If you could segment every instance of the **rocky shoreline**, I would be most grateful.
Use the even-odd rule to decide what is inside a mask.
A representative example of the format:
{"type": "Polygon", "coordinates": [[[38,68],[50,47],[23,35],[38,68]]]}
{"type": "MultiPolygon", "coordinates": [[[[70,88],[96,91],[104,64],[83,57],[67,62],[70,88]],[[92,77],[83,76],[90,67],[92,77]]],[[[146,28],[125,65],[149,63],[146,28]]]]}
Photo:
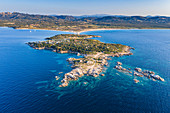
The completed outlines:
{"type": "MultiPolygon", "coordinates": [[[[158,75],[155,75],[155,72],[147,70],[143,70],[143,72],[141,68],[127,69],[122,67],[122,63],[121,62],[117,62],[117,64],[114,68],[121,71],[126,72],[127,72],[134,75],[134,76],[143,77],[147,77],[148,79],[152,79],[154,81],[158,80],[163,81],[165,81],[163,78],[158,75]]],[[[141,82],[139,80],[135,79],[134,80],[135,83],[141,82]]]]}
{"type": "MultiPolygon", "coordinates": [[[[102,72],[104,66],[107,66],[108,64],[107,60],[108,60],[112,59],[109,57],[120,57],[125,55],[129,56],[134,54],[130,52],[130,49],[135,49],[128,46],[123,50],[124,52],[115,53],[107,54],[106,54],[102,52],[98,52],[95,54],[80,54],[79,52],[65,51],[56,51],[55,49],[46,47],[36,47],[32,44],[31,43],[27,43],[28,45],[34,49],[43,50],[50,50],[54,52],[61,53],[70,53],[77,54],[77,56],[83,56],[83,58],[75,59],[77,58],[68,58],[67,61],[73,66],[71,66],[73,70],[70,72],[66,73],[61,81],[61,85],[60,83],[59,87],[64,87],[68,86],[69,82],[70,81],[74,80],[78,80],[80,77],[85,76],[92,76],[94,77],[103,76],[105,75],[100,73],[102,72]]],[[[58,76],[55,76],[56,80],[59,80],[58,76]]]]}
{"type": "MultiPolygon", "coordinates": [[[[36,47],[32,44],[31,43],[27,43],[28,45],[34,49],[43,50],[49,50],[53,52],[62,53],[60,54],[66,53],[70,53],[77,54],[77,56],[83,56],[83,58],[77,58],[79,59],[73,58],[68,58],[67,61],[72,65],[71,67],[73,70],[65,74],[64,75],[60,85],[58,86],[60,87],[64,87],[68,86],[70,81],[77,80],[81,77],[84,76],[94,76],[92,77],[104,76],[104,74],[101,74],[104,67],[105,66],[109,65],[108,64],[107,60],[110,60],[112,56],[113,57],[117,57],[133,55],[133,53],[129,51],[134,48],[128,46],[125,48],[124,48],[123,52],[112,53],[110,54],[106,54],[102,52],[98,52],[95,54],[82,54],[78,52],[66,51],[56,51],[55,49],[46,47],[36,47]]],[[[135,76],[142,77],[148,77],[146,78],[151,79],[154,81],[158,80],[161,81],[165,81],[163,78],[158,75],[155,75],[155,72],[147,70],[142,70],[141,68],[127,69],[122,67],[122,63],[121,62],[117,62],[117,64],[114,68],[123,72],[126,72],[135,76]]],[[[135,84],[136,83],[139,83],[140,81],[136,79],[134,79],[135,84]]],[[[59,80],[59,78],[60,77],[56,76],[56,80],[59,80]]]]}
{"type": "MultiPolygon", "coordinates": [[[[102,36],[90,35],[84,35],[66,34],[59,34],[61,35],[56,35],[47,39],[47,41],[29,42],[27,44],[34,49],[43,50],[48,50],[59,53],[63,54],[64,53],[70,53],[77,54],[77,56],[83,56],[83,57],[78,59],[74,58],[70,58],[66,60],[73,66],[70,66],[74,69],[70,72],[69,72],[64,75],[60,85],[58,86],[60,87],[64,87],[68,86],[69,82],[69,81],[76,80],[81,77],[84,76],[94,76],[92,77],[104,76],[104,74],[101,74],[102,71],[105,65],[106,67],[108,64],[107,60],[112,59],[109,57],[120,57],[126,55],[132,55],[134,54],[130,52],[130,50],[135,48],[133,48],[129,46],[118,44],[109,44],[101,42],[97,40],[91,39],[86,39],[89,38],[96,37],[100,37],[102,36]]],[[[59,79],[56,75],[56,80],[60,80],[59,79]]]]}
{"type": "Polygon", "coordinates": [[[109,54],[103,54],[102,52],[98,53],[94,55],[82,55],[85,57],[77,59],[75,58],[68,58],[67,61],[71,64],[73,65],[71,67],[74,69],[70,72],[66,73],[61,81],[62,84],[58,86],[60,87],[64,87],[68,86],[69,82],[70,81],[74,80],[78,80],[80,77],[85,76],[92,76],[94,77],[103,76],[105,75],[100,73],[102,72],[104,66],[107,66],[108,64],[107,60],[108,60],[112,59],[109,57],[117,57],[125,55],[132,55],[132,53],[130,52],[123,53],[109,54]]]}

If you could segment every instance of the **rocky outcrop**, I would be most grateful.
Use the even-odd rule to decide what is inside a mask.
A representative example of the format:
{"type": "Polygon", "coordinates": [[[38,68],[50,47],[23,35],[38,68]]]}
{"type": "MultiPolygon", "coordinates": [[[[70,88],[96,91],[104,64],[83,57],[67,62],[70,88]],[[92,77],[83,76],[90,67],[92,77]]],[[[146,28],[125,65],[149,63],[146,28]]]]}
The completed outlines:
{"type": "Polygon", "coordinates": [[[136,79],[135,80],[134,78],[134,82],[137,83],[140,81],[136,79]]]}
{"type": "Polygon", "coordinates": [[[101,74],[101,76],[106,76],[103,74],[101,74]]]}
{"type": "Polygon", "coordinates": [[[166,81],[158,75],[151,74],[150,76],[155,79],[162,81],[166,81]]]}
{"type": "Polygon", "coordinates": [[[59,80],[60,77],[56,76],[55,75],[56,80],[59,80]]]}
{"type": "Polygon", "coordinates": [[[122,68],[122,66],[116,65],[115,67],[117,70],[121,70],[122,68]]]}
{"type": "Polygon", "coordinates": [[[58,51],[58,53],[69,53],[69,51],[58,51]]]}
{"type": "Polygon", "coordinates": [[[134,72],[134,76],[137,76],[142,77],[144,76],[140,73],[134,72]]]}
{"type": "Polygon", "coordinates": [[[52,50],[52,52],[56,52],[56,50],[52,50]]]}
{"type": "Polygon", "coordinates": [[[142,72],[142,69],[140,68],[136,68],[134,69],[138,72],[142,72]]]}
{"type": "MultiPolygon", "coordinates": [[[[77,59],[75,58],[68,58],[67,61],[71,64],[73,65],[71,67],[74,69],[70,72],[65,74],[62,80],[61,79],[62,85],[61,83],[60,87],[66,87],[69,83],[69,81],[76,80],[81,77],[84,76],[89,76],[98,77],[102,71],[104,66],[108,65],[107,59],[108,60],[111,58],[108,58],[114,54],[104,54],[101,52],[93,55],[84,55],[84,57],[82,58],[77,59]]],[[[119,64],[116,68],[121,70],[122,68],[123,67],[119,66],[123,64],[121,62],[117,63],[119,64]]],[[[101,74],[101,76],[104,76],[104,74],[101,74]]],[[[126,70],[126,69],[122,69],[124,70],[126,70]]]]}
{"type": "Polygon", "coordinates": [[[121,62],[117,62],[117,65],[122,65],[122,63],[121,62]]]}
{"type": "Polygon", "coordinates": [[[67,84],[69,83],[65,82],[60,85],[58,86],[61,87],[65,87],[69,85],[67,84]]]}
{"type": "MultiPolygon", "coordinates": [[[[151,77],[153,81],[157,80],[164,81],[166,81],[158,75],[155,75],[155,72],[147,70],[142,71],[142,69],[140,68],[134,68],[134,70],[128,69],[128,71],[125,67],[124,69],[121,65],[123,64],[121,62],[117,62],[117,64],[114,68],[123,72],[127,72],[131,74],[133,73],[134,76],[143,77],[144,76],[150,79],[151,77]],[[132,71],[129,71],[130,70],[132,71]]],[[[135,79],[134,81],[137,82],[139,81],[135,79]]]]}
{"type": "Polygon", "coordinates": [[[129,69],[123,68],[121,65],[123,64],[121,62],[117,62],[117,64],[114,68],[118,70],[120,70],[124,72],[132,73],[132,71],[127,70],[129,69]]]}

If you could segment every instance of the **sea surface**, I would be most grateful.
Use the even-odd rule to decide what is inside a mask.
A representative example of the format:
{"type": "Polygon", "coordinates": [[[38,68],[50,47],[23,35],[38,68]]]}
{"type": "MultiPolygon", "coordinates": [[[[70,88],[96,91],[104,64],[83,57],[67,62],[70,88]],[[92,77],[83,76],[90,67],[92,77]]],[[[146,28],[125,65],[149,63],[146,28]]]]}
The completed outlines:
{"type": "Polygon", "coordinates": [[[170,82],[169,84],[170,76],[170,30],[116,30],[83,32],[82,34],[86,34],[101,35],[101,38],[94,38],[103,42],[110,43],[118,43],[130,46],[136,49],[132,51],[134,56],[125,56],[108,60],[109,64],[102,72],[106,75],[103,77],[83,77],[76,81],[70,82],[69,86],[65,88],[59,88],[58,86],[60,82],[55,80],[55,76],[61,77],[68,72],[72,70],[66,59],[72,57],[78,57],[73,54],[60,54],[45,50],[35,50],[28,46],[25,42],[44,40],[44,38],[63,33],[70,33],[68,32],[41,30],[16,30],[11,28],[1,27],[0,30],[0,113],[35,113],[39,112],[44,113],[50,112],[63,113],[111,113],[115,112],[134,113],[169,113],[170,109],[170,82]],[[117,61],[122,62],[124,67],[134,69],[136,66],[146,70],[151,70],[165,79],[166,82],[156,81],[143,77],[135,77],[130,74],[120,72],[114,69],[114,67],[117,61]],[[133,80],[134,78],[139,80],[140,82],[136,84],[133,80]],[[85,81],[88,84],[84,84],[85,81]],[[59,72],[64,72],[60,74],[59,72]]]}

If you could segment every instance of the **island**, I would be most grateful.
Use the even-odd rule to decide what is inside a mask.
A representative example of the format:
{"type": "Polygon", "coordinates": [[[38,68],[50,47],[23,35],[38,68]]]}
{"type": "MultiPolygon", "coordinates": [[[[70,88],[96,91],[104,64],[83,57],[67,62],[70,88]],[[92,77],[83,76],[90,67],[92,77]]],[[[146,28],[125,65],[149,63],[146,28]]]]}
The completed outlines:
{"type": "MultiPolygon", "coordinates": [[[[118,44],[104,43],[98,40],[92,39],[90,38],[96,37],[100,37],[102,36],[93,35],[89,35],[71,34],[60,34],[52,37],[46,38],[46,40],[45,41],[31,42],[26,43],[31,47],[35,49],[41,50],[44,49],[59,53],[73,53],[78,55],[79,57],[80,55],[83,57],[76,59],[78,58],[68,58],[67,60],[71,65],[72,63],[72,71],[65,74],[64,74],[63,78],[59,87],[64,87],[68,86],[69,82],[69,81],[76,80],[81,77],[84,76],[89,76],[98,77],[99,75],[104,76],[104,74],[101,74],[102,70],[103,70],[104,66],[108,65],[107,59],[108,60],[112,57],[119,57],[125,55],[132,55],[134,54],[130,52],[130,50],[135,48],[132,48],[132,47],[120,44],[118,44]]],[[[56,79],[58,80],[59,79],[56,75],[56,79]]]]}

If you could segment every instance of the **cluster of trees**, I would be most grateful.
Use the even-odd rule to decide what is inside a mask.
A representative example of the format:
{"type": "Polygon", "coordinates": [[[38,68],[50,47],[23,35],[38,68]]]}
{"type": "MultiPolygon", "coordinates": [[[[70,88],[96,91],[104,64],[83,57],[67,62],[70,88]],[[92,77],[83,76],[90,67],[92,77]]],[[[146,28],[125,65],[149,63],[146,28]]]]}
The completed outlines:
{"type": "Polygon", "coordinates": [[[71,34],[58,34],[60,35],[51,36],[53,37],[46,38],[46,40],[50,40],[63,39],[73,39],[74,38],[79,39],[90,38],[95,37],[99,37],[101,36],[93,35],[85,35],[71,34]]]}
{"type": "Polygon", "coordinates": [[[78,52],[84,54],[89,54],[97,52],[103,52],[108,54],[112,52],[114,53],[116,52],[120,52],[124,50],[125,45],[117,44],[115,44],[103,43],[97,40],[91,39],[69,39],[60,43],[52,44],[50,44],[46,43],[46,41],[39,43],[34,43],[36,42],[32,43],[36,47],[46,47],[56,49],[58,51],[67,51],[78,52]]]}

